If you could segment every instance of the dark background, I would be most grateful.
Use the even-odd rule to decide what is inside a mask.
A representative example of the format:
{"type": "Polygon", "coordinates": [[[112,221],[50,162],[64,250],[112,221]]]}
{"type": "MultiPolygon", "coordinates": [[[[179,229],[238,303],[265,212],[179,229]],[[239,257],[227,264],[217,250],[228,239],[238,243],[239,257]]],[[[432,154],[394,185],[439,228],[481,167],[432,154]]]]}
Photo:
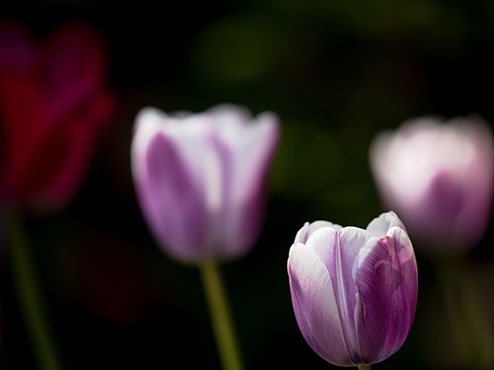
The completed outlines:
{"type": "MultiPolygon", "coordinates": [[[[271,172],[265,224],[257,244],[244,259],[222,266],[247,369],[276,369],[287,367],[315,370],[333,368],[309,349],[296,326],[291,306],[286,269],[287,254],[296,232],[305,222],[323,218],[344,225],[364,226],[383,210],[370,174],[367,155],[371,139],[382,130],[395,128],[406,119],[430,113],[448,118],[474,112],[493,123],[494,1],[387,0],[357,1],[248,0],[153,2],[142,0],[128,5],[106,1],[31,1],[2,2],[0,16],[22,21],[41,39],[66,20],[78,19],[93,25],[106,40],[110,55],[109,81],[119,100],[111,131],[96,148],[93,163],[76,198],[62,212],[47,216],[26,215],[24,221],[34,255],[50,319],[65,369],[220,369],[197,269],[179,264],[161,252],[150,235],[136,202],[129,164],[131,132],[135,116],[142,107],[151,105],[168,112],[179,110],[201,111],[223,101],[245,105],[255,114],[267,110],[277,112],[282,122],[282,137],[271,172]]],[[[373,369],[417,369],[460,368],[436,291],[433,262],[417,247],[421,292],[415,325],[402,350],[373,369]]],[[[6,244],[0,266],[1,325],[0,364],[1,369],[36,369],[14,291],[6,244]]],[[[493,267],[492,227],[476,249],[466,256],[475,267],[480,288],[490,297],[493,267]]]]}

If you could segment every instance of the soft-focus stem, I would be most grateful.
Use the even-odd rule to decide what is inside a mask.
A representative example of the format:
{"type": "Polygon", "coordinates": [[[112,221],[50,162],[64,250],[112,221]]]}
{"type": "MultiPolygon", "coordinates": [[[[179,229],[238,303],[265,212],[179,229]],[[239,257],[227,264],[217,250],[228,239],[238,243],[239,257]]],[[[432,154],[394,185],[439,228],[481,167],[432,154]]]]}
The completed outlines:
{"type": "Polygon", "coordinates": [[[242,370],[243,368],[235,334],[233,328],[231,316],[218,266],[212,261],[206,261],[200,265],[200,269],[213,327],[223,369],[228,370],[242,370]]]}
{"type": "Polygon", "coordinates": [[[58,358],[50,329],[45,317],[45,310],[44,305],[38,284],[38,279],[29,249],[27,239],[24,234],[22,228],[21,221],[15,213],[11,212],[8,216],[7,232],[7,236],[10,242],[8,250],[10,254],[11,264],[13,279],[19,304],[33,348],[36,362],[40,369],[45,370],[60,370],[58,358]]]}
{"type": "Polygon", "coordinates": [[[358,369],[361,370],[370,370],[371,368],[371,366],[370,365],[360,364],[362,365],[358,365],[358,369]]]}
{"type": "Polygon", "coordinates": [[[493,337],[486,310],[478,293],[469,268],[466,261],[457,261],[445,261],[439,267],[439,282],[445,298],[447,312],[455,340],[462,355],[467,361],[467,366],[483,369],[491,368],[493,361],[493,353],[492,349],[493,337]]]}

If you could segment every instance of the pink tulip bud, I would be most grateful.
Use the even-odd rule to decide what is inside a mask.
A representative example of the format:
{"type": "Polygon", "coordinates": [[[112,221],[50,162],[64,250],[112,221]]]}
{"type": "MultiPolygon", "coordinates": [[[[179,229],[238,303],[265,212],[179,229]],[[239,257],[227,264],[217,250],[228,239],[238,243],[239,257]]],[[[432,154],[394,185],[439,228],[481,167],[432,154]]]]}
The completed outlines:
{"type": "Polygon", "coordinates": [[[355,227],[343,227],[323,221],[305,225],[298,233],[289,253],[288,271],[293,308],[298,325],[306,341],[314,351],[327,361],[337,366],[354,366],[379,362],[394,354],[403,344],[411,328],[416,308],[418,288],[417,268],[414,251],[411,242],[403,225],[394,212],[388,212],[373,220],[365,230],[355,227]]]}
{"type": "Polygon", "coordinates": [[[406,121],[396,133],[383,133],[374,140],[370,149],[370,163],[379,191],[386,206],[396,211],[405,222],[412,236],[425,243],[440,247],[461,248],[475,245],[483,235],[489,220],[493,193],[494,165],[494,147],[491,133],[488,127],[480,118],[474,117],[458,118],[445,123],[430,117],[425,117],[406,121]]]}

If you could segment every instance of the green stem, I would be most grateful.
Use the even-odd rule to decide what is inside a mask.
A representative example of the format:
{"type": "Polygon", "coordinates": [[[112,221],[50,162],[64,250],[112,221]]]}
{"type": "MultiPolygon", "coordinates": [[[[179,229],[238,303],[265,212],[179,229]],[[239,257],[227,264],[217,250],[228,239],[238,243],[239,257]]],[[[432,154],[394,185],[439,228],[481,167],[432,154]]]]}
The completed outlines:
{"type": "Polygon", "coordinates": [[[210,312],[213,327],[219,352],[222,365],[225,370],[243,370],[241,358],[233,328],[232,321],[219,270],[217,265],[212,261],[206,261],[200,265],[201,275],[210,312]]]}
{"type": "Polygon", "coordinates": [[[492,346],[493,338],[491,328],[485,308],[475,285],[468,261],[456,260],[452,261],[445,261],[439,265],[438,273],[440,285],[444,295],[447,311],[454,337],[459,351],[469,367],[484,369],[490,368],[494,362],[492,351],[492,346]]]}
{"type": "Polygon", "coordinates": [[[458,266],[457,261],[447,261],[440,261],[438,268],[438,275],[439,285],[442,292],[445,303],[446,312],[450,325],[454,339],[463,360],[469,357],[469,353],[470,342],[466,335],[467,327],[466,329],[464,319],[460,305],[463,305],[459,296],[458,281],[458,266]]]}
{"type": "Polygon", "coordinates": [[[371,369],[371,365],[361,364],[362,365],[358,365],[358,369],[361,370],[369,370],[371,369]]]}
{"type": "Polygon", "coordinates": [[[28,246],[27,239],[22,231],[21,221],[14,213],[10,213],[8,220],[8,224],[7,235],[10,241],[9,249],[13,279],[20,307],[30,338],[33,347],[35,359],[40,369],[45,370],[59,370],[60,368],[50,329],[46,321],[45,314],[44,305],[38,284],[38,280],[28,246]]]}

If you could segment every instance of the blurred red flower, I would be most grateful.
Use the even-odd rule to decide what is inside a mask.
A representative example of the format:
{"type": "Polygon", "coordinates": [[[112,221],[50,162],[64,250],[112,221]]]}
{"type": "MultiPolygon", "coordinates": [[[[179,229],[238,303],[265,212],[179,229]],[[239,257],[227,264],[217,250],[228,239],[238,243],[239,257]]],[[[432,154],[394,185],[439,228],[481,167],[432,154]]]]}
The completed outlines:
{"type": "Polygon", "coordinates": [[[75,192],[87,167],[95,142],[102,134],[110,121],[114,106],[114,100],[106,85],[106,77],[108,57],[105,43],[96,31],[81,23],[72,22],[62,25],[45,40],[37,40],[22,25],[9,21],[0,22],[0,198],[2,202],[12,202],[32,207],[57,208],[66,204],[75,192]]]}

